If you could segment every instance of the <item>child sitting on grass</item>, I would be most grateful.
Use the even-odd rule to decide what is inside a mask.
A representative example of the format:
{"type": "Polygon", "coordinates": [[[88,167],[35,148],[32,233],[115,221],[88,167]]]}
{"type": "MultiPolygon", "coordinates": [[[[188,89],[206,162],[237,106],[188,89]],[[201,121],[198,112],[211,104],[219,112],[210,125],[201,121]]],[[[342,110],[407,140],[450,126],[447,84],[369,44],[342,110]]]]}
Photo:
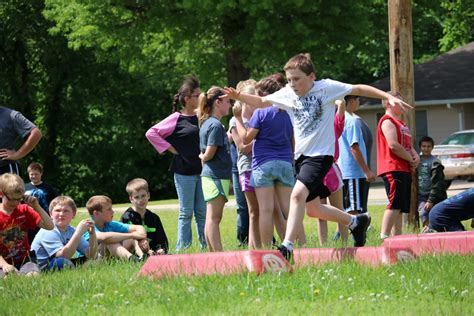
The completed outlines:
{"type": "Polygon", "coordinates": [[[53,220],[55,226],[53,230],[49,230],[41,229],[38,233],[33,241],[32,248],[35,252],[41,270],[60,270],[66,267],[73,267],[76,265],[84,263],[87,259],[96,259],[98,246],[94,226],[94,222],[90,219],[85,219],[79,222],[77,229],[73,228],[70,224],[77,212],[77,208],[73,199],[67,196],[59,196],[52,200],[49,207],[49,212],[53,220]],[[90,237],[88,243],[83,236],[88,230],[90,237]]]}
{"type": "MultiPolygon", "coordinates": [[[[99,253],[103,256],[108,253],[110,256],[122,259],[127,259],[134,262],[138,262],[143,260],[143,254],[149,251],[149,247],[144,227],[140,225],[132,225],[126,224],[113,220],[112,200],[108,197],[103,195],[95,195],[90,198],[86,204],[86,207],[94,222],[95,226],[95,230],[99,244],[99,253]]],[[[90,236],[89,232],[86,232],[84,238],[89,241],[90,236]]]]}
{"type": "Polygon", "coordinates": [[[124,223],[137,225],[141,225],[145,228],[150,248],[147,254],[149,255],[164,254],[168,253],[168,239],[159,216],[147,209],[148,202],[150,198],[149,188],[146,180],[141,178],[137,178],[132,180],[127,184],[126,189],[132,206],[125,211],[121,218],[121,222],[124,223]]]}
{"type": "Polygon", "coordinates": [[[8,173],[0,176],[0,197],[3,201],[0,205],[0,279],[9,274],[14,273],[26,275],[33,275],[39,273],[39,267],[35,262],[35,258],[29,255],[30,245],[28,241],[28,229],[32,229],[38,227],[50,230],[54,228],[53,222],[46,212],[41,207],[35,197],[24,195],[25,187],[23,180],[17,175],[8,173]],[[26,204],[21,204],[22,199],[26,204]]]}

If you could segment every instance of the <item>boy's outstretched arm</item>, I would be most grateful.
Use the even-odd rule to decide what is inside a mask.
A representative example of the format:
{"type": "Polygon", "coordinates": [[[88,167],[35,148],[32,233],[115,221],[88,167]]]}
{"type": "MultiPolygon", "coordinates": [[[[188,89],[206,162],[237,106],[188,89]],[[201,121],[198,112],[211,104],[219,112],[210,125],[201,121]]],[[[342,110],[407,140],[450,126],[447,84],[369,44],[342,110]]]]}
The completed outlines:
{"type": "Polygon", "coordinates": [[[232,99],[241,101],[242,102],[248,104],[257,108],[261,108],[269,106],[273,105],[272,104],[272,103],[264,100],[264,98],[256,95],[252,95],[238,92],[235,88],[229,87],[225,87],[224,89],[226,96],[232,99]]]}
{"type": "Polygon", "coordinates": [[[381,90],[371,86],[362,84],[357,84],[352,86],[352,92],[349,94],[360,96],[367,97],[384,100],[388,100],[389,104],[393,106],[396,104],[400,105],[403,110],[405,111],[413,109],[413,107],[407,103],[381,90]]]}

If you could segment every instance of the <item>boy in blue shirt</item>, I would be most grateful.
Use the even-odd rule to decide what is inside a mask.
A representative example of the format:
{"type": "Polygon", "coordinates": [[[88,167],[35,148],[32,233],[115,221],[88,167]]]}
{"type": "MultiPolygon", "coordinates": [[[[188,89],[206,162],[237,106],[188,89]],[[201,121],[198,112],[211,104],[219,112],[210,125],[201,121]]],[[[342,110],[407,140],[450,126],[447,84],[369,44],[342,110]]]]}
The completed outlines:
{"type": "MultiPolygon", "coordinates": [[[[137,262],[143,260],[143,254],[149,251],[149,247],[146,232],[143,226],[139,225],[132,225],[126,224],[113,220],[112,200],[108,197],[103,195],[97,195],[91,197],[85,205],[94,222],[95,226],[95,230],[99,244],[99,253],[104,256],[107,251],[110,256],[137,262]]],[[[88,239],[90,237],[87,231],[84,238],[88,239]]]]}
{"type": "Polygon", "coordinates": [[[59,196],[52,200],[50,204],[49,211],[55,225],[53,230],[49,230],[41,229],[34,239],[31,248],[35,251],[39,266],[43,270],[60,270],[66,267],[73,267],[76,265],[84,263],[87,259],[95,259],[97,254],[98,245],[94,228],[94,222],[89,219],[82,220],[75,230],[70,224],[77,211],[76,205],[73,199],[67,196],[59,196]],[[88,231],[89,233],[89,242],[84,239],[83,234],[88,231]]]}

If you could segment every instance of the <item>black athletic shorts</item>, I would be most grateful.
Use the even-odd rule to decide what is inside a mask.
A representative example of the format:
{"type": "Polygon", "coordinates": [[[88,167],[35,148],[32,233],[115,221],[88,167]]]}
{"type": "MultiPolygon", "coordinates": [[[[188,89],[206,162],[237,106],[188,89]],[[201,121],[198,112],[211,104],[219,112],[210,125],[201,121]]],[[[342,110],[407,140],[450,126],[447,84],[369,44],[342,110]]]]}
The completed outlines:
{"type": "Polygon", "coordinates": [[[333,156],[324,156],[308,157],[301,155],[297,160],[295,164],[297,174],[296,178],[306,186],[309,191],[309,194],[306,201],[311,201],[317,197],[327,195],[327,188],[324,186],[323,181],[324,178],[331,167],[334,161],[333,156]]]}
{"type": "Polygon", "coordinates": [[[388,172],[382,175],[384,181],[386,193],[389,201],[386,209],[395,210],[399,210],[403,213],[409,213],[411,196],[411,174],[407,172],[394,171],[392,172],[388,172]]]}

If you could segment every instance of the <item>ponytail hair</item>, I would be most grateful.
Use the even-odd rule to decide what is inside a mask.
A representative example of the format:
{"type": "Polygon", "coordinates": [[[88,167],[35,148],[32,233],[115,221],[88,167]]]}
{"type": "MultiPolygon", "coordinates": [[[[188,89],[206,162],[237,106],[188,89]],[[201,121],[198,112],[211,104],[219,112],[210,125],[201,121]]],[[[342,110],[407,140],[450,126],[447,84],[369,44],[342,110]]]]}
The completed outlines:
{"type": "Polygon", "coordinates": [[[185,106],[185,97],[189,97],[194,93],[192,92],[199,88],[199,82],[198,80],[195,76],[191,75],[187,75],[189,76],[185,76],[185,78],[180,88],[173,98],[172,109],[172,113],[179,111],[179,105],[184,106],[185,106]]]}
{"type": "Polygon", "coordinates": [[[214,104],[217,99],[221,96],[225,94],[222,88],[217,86],[213,86],[205,93],[200,93],[199,99],[198,116],[199,126],[201,126],[203,122],[211,116],[214,108],[214,104]]]}

